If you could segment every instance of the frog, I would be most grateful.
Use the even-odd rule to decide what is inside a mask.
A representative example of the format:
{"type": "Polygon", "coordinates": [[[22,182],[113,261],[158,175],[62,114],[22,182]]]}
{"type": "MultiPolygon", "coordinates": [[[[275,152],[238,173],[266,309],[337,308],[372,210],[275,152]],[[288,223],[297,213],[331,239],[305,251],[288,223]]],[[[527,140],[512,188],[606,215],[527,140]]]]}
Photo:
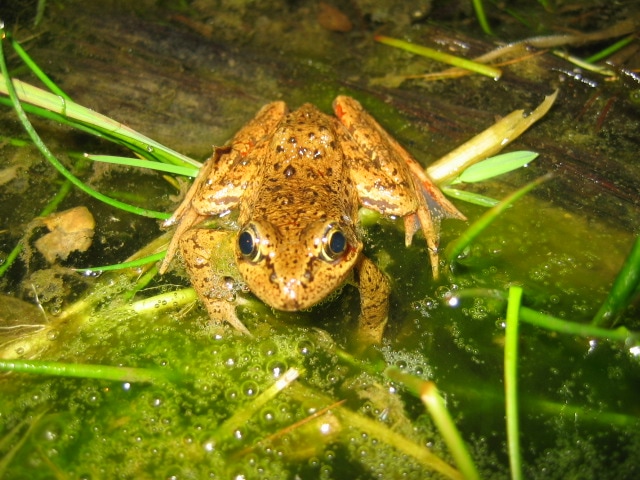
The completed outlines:
{"type": "Polygon", "coordinates": [[[227,322],[242,333],[251,334],[237,315],[237,304],[231,291],[239,282],[267,305],[277,310],[292,312],[306,310],[323,301],[346,284],[354,284],[359,291],[360,303],[357,332],[360,340],[370,344],[381,344],[389,314],[390,280],[374,262],[363,253],[362,229],[359,223],[359,208],[365,207],[388,217],[404,219],[405,243],[409,247],[416,232],[422,230],[429,254],[433,275],[437,279],[439,266],[438,247],[440,219],[448,217],[461,219],[465,218],[428,177],[418,162],[352,97],[340,95],[333,102],[334,115],[325,114],[308,102],[292,112],[282,100],[267,104],[223,146],[214,148],[213,155],[204,163],[182,202],[163,226],[176,229],[158,271],[166,273],[173,258],[179,253],[190,281],[214,323],[227,322]],[[236,216],[222,228],[208,225],[212,219],[225,217],[232,213],[236,216]]]}

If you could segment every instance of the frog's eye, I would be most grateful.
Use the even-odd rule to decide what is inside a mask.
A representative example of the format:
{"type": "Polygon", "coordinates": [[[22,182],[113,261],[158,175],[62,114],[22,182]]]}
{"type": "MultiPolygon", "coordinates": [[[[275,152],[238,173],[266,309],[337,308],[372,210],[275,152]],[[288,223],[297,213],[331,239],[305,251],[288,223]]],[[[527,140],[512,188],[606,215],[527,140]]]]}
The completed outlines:
{"type": "Polygon", "coordinates": [[[258,262],[261,258],[261,254],[259,244],[260,243],[258,234],[254,225],[249,225],[241,231],[238,237],[238,248],[242,256],[246,259],[252,262],[258,262]]]}
{"type": "Polygon", "coordinates": [[[334,261],[343,255],[347,250],[347,240],[341,229],[337,226],[331,224],[323,237],[321,253],[320,257],[325,261],[330,262],[334,261]]]}

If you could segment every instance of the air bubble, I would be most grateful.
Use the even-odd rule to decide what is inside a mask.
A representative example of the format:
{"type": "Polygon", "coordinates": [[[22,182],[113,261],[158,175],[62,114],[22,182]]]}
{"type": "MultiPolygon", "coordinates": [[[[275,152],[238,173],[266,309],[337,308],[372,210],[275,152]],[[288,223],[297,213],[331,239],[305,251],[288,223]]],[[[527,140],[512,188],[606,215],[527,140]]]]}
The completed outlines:
{"type": "Polygon", "coordinates": [[[400,360],[396,362],[395,366],[399,368],[401,370],[405,370],[407,367],[407,362],[403,360],[400,360]]]}
{"type": "Polygon", "coordinates": [[[256,382],[251,381],[247,381],[242,384],[242,390],[243,394],[247,397],[251,397],[255,396],[258,392],[258,386],[256,382]]]}
{"type": "Polygon", "coordinates": [[[303,355],[310,355],[314,353],[315,349],[315,345],[311,341],[307,340],[303,340],[298,343],[298,352],[302,354],[303,355]]]}
{"type": "Polygon", "coordinates": [[[261,344],[260,349],[261,354],[264,356],[272,356],[276,354],[278,350],[277,347],[276,343],[272,341],[265,341],[265,342],[261,344]]]}
{"type": "Polygon", "coordinates": [[[225,391],[225,399],[228,401],[233,401],[237,400],[239,395],[238,390],[233,387],[231,387],[226,390],[225,391]]]}
{"type": "Polygon", "coordinates": [[[267,366],[267,370],[274,379],[279,378],[287,369],[287,365],[280,361],[272,361],[267,366]]]}
{"type": "Polygon", "coordinates": [[[269,425],[275,421],[275,412],[270,408],[264,409],[261,413],[260,417],[262,424],[266,426],[269,425]]]}

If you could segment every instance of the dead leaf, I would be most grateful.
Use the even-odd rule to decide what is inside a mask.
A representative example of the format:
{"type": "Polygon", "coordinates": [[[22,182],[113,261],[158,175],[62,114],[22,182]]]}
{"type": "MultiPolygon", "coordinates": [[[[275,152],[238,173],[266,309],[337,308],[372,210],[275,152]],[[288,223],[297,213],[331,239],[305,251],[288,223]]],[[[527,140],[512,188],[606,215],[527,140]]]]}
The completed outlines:
{"type": "Polygon", "coordinates": [[[327,30],[339,32],[348,32],[352,30],[353,24],[345,14],[337,8],[324,2],[320,2],[317,17],[320,26],[327,30]]]}
{"type": "Polygon", "coordinates": [[[69,210],[53,214],[47,217],[42,218],[41,221],[51,232],[38,239],[35,243],[36,247],[49,263],[54,263],[57,258],[64,260],[68,257],[71,252],[76,251],[84,252],[91,246],[93,235],[94,235],[95,223],[93,216],[86,207],[76,207],[69,210]]]}

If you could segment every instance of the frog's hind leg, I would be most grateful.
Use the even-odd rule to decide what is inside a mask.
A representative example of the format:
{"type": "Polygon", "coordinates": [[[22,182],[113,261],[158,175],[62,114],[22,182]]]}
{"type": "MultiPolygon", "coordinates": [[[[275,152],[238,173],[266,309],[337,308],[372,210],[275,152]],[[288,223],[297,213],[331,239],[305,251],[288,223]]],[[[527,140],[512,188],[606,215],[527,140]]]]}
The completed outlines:
{"type": "Polygon", "coordinates": [[[438,277],[439,261],[438,255],[439,233],[439,223],[442,218],[466,219],[444,196],[423,170],[419,163],[370,116],[356,100],[345,96],[338,96],[334,102],[334,110],[339,120],[347,130],[366,158],[366,162],[357,174],[363,179],[365,184],[381,186],[372,195],[365,189],[359,193],[365,200],[364,204],[385,214],[402,216],[405,220],[405,242],[408,246],[418,228],[422,230],[427,243],[434,277],[438,277]],[[372,172],[377,172],[378,178],[367,178],[376,175],[372,172]],[[376,205],[385,205],[380,209],[376,205]],[[367,196],[372,197],[367,203],[367,196]]]}

